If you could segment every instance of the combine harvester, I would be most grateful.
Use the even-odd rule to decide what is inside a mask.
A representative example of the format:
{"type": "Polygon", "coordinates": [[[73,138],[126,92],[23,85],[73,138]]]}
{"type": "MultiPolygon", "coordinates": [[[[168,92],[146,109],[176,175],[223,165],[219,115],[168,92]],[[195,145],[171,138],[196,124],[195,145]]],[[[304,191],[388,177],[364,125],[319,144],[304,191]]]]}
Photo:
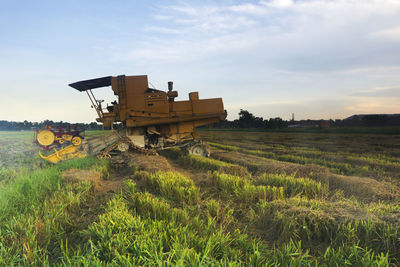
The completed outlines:
{"type": "Polygon", "coordinates": [[[112,133],[106,136],[83,139],[81,132],[66,132],[67,138],[63,139],[63,131],[57,132],[52,128],[36,131],[36,143],[46,150],[53,148],[56,152],[45,157],[39,152],[41,157],[55,164],[61,160],[77,157],[84,157],[88,155],[96,155],[100,158],[111,158],[110,151],[117,150],[123,152],[133,149],[144,151],[154,151],[176,147],[181,147],[190,154],[208,156],[209,152],[206,145],[200,139],[194,128],[226,120],[227,113],[224,109],[222,98],[204,99],[199,99],[198,91],[189,93],[189,100],[183,101],[174,101],[179,92],[173,90],[173,83],[168,81],[168,92],[149,88],[146,75],[138,76],[127,76],[123,75],[115,77],[110,76],[73,83],[69,85],[81,92],[86,92],[99,117],[95,120],[103,124],[103,129],[112,128],[112,133]],[[113,102],[103,110],[102,104],[103,100],[97,100],[91,89],[111,86],[111,87],[118,100],[113,102]],[[121,123],[117,130],[113,130],[114,123],[121,123]]]}

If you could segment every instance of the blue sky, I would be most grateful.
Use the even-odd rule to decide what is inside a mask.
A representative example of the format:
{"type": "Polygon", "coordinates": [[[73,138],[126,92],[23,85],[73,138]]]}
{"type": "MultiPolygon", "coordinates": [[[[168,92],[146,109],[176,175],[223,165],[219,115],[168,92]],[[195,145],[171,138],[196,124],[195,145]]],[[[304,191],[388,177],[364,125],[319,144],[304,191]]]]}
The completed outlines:
{"type": "MultiPolygon", "coordinates": [[[[95,115],[85,94],[73,90],[67,84],[81,80],[119,74],[134,75],[147,74],[151,83],[158,89],[166,89],[168,80],[173,80],[182,101],[190,91],[200,91],[200,98],[223,97],[230,119],[235,119],[240,108],[246,109],[258,116],[290,118],[293,112],[297,119],[343,118],[356,113],[400,113],[400,0],[349,0],[327,1],[316,0],[226,1],[99,1],[24,1],[0,0],[0,91],[1,95],[0,119],[20,121],[24,120],[39,121],[46,119],[80,122],[94,121],[95,115]]],[[[110,89],[103,88],[95,92],[110,102],[113,97],[110,89]]]]}

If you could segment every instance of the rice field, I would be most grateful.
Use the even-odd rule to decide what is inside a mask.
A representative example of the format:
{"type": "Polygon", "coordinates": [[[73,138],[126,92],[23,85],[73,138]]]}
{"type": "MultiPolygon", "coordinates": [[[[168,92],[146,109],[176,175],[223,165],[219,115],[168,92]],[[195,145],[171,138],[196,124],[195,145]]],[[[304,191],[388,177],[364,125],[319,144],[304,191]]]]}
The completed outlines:
{"type": "MultiPolygon", "coordinates": [[[[32,132],[0,132],[0,265],[137,266],[159,265],[200,266],[317,266],[396,266],[400,264],[400,141],[400,134],[382,134],[305,133],[201,131],[199,135],[211,145],[211,158],[183,154],[179,149],[171,149],[152,156],[135,153],[121,154],[108,161],[92,157],[70,160],[54,165],[42,161],[37,155],[32,132]]],[[[89,131],[88,136],[102,133],[89,131]]]]}

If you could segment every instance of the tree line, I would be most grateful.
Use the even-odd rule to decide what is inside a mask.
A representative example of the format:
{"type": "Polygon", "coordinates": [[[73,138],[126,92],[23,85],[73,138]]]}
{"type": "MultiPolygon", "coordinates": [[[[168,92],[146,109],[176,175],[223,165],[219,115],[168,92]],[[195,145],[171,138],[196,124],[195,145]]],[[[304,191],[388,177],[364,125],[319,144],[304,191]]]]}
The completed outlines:
{"type": "Polygon", "coordinates": [[[259,117],[255,116],[247,110],[241,109],[239,113],[239,118],[235,120],[231,121],[228,120],[217,123],[209,127],[216,128],[273,128],[271,129],[280,128],[287,128],[290,122],[286,121],[279,117],[271,118],[267,120],[263,119],[263,117],[259,117]]]}
{"type": "MultiPolygon", "coordinates": [[[[303,120],[299,121],[289,120],[284,120],[279,117],[267,119],[255,116],[247,110],[241,109],[238,114],[239,118],[232,121],[227,120],[207,127],[216,128],[264,128],[275,129],[291,127],[375,127],[400,126],[400,114],[383,114],[361,115],[355,115],[343,120],[338,119],[334,120],[303,120]]],[[[102,125],[95,122],[87,123],[82,123],[56,122],[49,120],[45,120],[41,122],[31,122],[27,121],[19,122],[0,120],[0,131],[11,131],[30,130],[41,129],[47,126],[64,127],[73,126],[83,130],[98,130],[102,129],[102,125]]],[[[119,124],[114,127],[118,128],[119,124]]]]}
{"type": "Polygon", "coordinates": [[[381,114],[359,115],[352,116],[346,119],[326,120],[302,120],[298,121],[292,120],[284,120],[280,117],[265,119],[253,115],[253,114],[246,110],[241,109],[239,113],[239,118],[232,121],[227,120],[213,125],[210,127],[219,128],[264,128],[275,129],[293,127],[300,127],[304,128],[309,127],[377,127],[400,126],[400,114],[381,114]]]}
{"type": "Polygon", "coordinates": [[[0,120],[0,131],[21,131],[25,130],[25,131],[45,128],[46,126],[65,127],[71,126],[72,127],[77,127],[78,129],[87,130],[98,130],[102,129],[102,125],[95,122],[87,123],[72,123],[60,121],[59,122],[55,122],[51,120],[45,120],[41,122],[30,122],[26,120],[22,122],[16,122],[12,121],[0,120]]]}

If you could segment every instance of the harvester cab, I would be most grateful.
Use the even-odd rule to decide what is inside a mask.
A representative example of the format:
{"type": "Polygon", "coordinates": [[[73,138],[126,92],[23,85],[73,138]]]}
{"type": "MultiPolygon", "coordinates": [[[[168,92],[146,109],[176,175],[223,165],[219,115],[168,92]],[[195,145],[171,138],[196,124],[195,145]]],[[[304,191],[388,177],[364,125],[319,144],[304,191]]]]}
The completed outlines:
{"type": "Polygon", "coordinates": [[[109,152],[115,149],[126,151],[130,148],[142,150],[159,150],[177,146],[184,148],[189,154],[208,156],[209,152],[205,143],[200,140],[194,128],[219,122],[226,119],[227,114],[224,108],[222,98],[200,99],[198,92],[189,92],[189,100],[183,101],[176,101],[179,92],[173,90],[173,82],[168,82],[168,92],[149,87],[147,75],[133,76],[120,75],[115,77],[111,76],[76,82],[68,85],[81,92],[86,92],[97,114],[96,121],[102,123],[103,128],[113,128],[114,123],[120,123],[120,127],[109,136],[101,141],[99,139],[85,140],[83,149],[89,154],[97,154],[101,157],[110,157],[109,152]],[[96,99],[92,91],[93,89],[110,86],[117,99],[103,109],[101,100],[96,99]]]}

